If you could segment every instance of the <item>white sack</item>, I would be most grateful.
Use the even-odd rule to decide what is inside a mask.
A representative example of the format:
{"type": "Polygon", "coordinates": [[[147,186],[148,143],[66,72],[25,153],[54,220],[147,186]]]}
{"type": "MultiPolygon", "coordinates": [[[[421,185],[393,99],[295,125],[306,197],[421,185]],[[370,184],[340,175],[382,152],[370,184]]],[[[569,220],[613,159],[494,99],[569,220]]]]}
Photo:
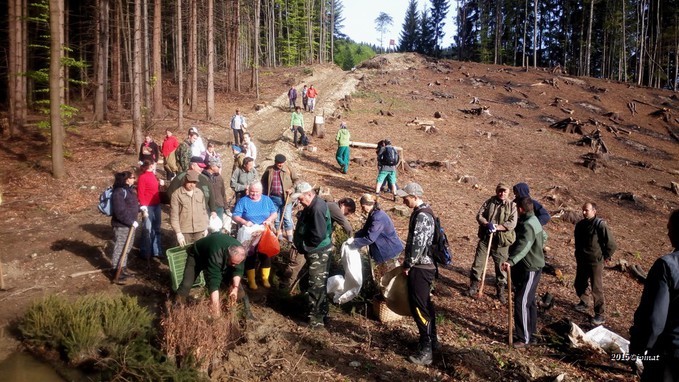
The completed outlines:
{"type": "Polygon", "coordinates": [[[326,290],[328,294],[333,295],[333,301],[338,304],[342,304],[351,300],[359,294],[363,281],[362,270],[362,266],[360,254],[360,250],[349,245],[345,242],[341,248],[342,259],[341,259],[345,274],[344,276],[340,275],[333,276],[328,279],[326,290]]]}

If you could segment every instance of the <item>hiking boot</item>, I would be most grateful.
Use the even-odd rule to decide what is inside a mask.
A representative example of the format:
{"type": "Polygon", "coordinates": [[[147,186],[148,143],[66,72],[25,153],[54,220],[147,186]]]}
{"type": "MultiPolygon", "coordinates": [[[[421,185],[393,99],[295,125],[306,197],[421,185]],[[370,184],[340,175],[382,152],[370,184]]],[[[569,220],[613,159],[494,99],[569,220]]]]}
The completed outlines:
{"type": "Polygon", "coordinates": [[[601,325],[605,323],[605,319],[602,314],[597,314],[592,318],[591,323],[594,325],[601,325]]]}
{"type": "Polygon", "coordinates": [[[477,295],[478,294],[479,282],[474,280],[471,283],[469,288],[467,292],[467,296],[473,297],[477,295]]]}
{"type": "Polygon", "coordinates": [[[506,289],[504,286],[500,286],[498,287],[497,288],[497,297],[499,301],[503,304],[507,304],[507,294],[506,289]]]}
{"type": "Polygon", "coordinates": [[[587,311],[589,307],[587,304],[581,301],[581,302],[576,305],[574,309],[579,312],[583,313],[587,312],[587,311]]]}
{"type": "Polygon", "coordinates": [[[433,362],[432,343],[422,344],[421,348],[416,355],[408,357],[412,363],[419,365],[429,365],[433,362]]]}

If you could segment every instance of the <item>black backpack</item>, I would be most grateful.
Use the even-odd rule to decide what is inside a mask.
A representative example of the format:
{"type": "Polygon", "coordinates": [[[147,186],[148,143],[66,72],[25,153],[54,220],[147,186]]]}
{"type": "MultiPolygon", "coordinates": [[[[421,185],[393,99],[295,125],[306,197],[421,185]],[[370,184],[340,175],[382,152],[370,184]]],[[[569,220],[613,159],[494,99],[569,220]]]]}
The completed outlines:
{"type": "Polygon", "coordinates": [[[445,232],[440,223],[440,219],[436,216],[434,214],[430,207],[427,207],[421,210],[430,215],[434,220],[434,235],[431,248],[431,254],[437,266],[439,265],[448,266],[452,264],[452,252],[450,249],[448,240],[445,232]]]}
{"type": "Polygon", "coordinates": [[[382,165],[393,166],[397,165],[399,160],[398,155],[398,154],[395,148],[391,146],[386,146],[380,156],[380,162],[382,165]]]}

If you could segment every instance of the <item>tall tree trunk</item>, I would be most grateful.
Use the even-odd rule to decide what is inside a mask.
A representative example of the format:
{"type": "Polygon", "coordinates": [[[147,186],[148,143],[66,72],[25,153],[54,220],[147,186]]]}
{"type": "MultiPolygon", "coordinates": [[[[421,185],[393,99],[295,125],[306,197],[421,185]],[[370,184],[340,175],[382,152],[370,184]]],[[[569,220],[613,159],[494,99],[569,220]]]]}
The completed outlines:
{"type": "Polygon", "coordinates": [[[98,0],[96,28],[95,61],[95,72],[96,77],[95,81],[96,85],[94,104],[94,121],[98,122],[102,122],[107,119],[108,73],[108,58],[109,36],[109,0],[98,0]]]}
{"type": "Polygon", "coordinates": [[[51,39],[50,50],[49,84],[50,94],[50,118],[52,142],[52,174],[54,178],[60,179],[64,177],[65,173],[63,154],[64,134],[64,130],[61,117],[61,108],[64,88],[62,67],[63,47],[62,41],[63,37],[63,25],[62,21],[63,11],[63,0],[49,0],[50,18],[50,35],[51,39]]]}
{"type": "Polygon", "coordinates": [[[122,3],[121,0],[117,0],[115,3],[113,35],[114,39],[112,46],[112,57],[111,64],[112,68],[111,72],[112,96],[115,103],[115,110],[119,112],[122,110],[122,91],[121,87],[122,67],[121,44],[122,44],[121,33],[121,25],[122,21],[121,12],[122,3]]]}
{"type": "Polygon", "coordinates": [[[239,30],[240,15],[239,12],[239,0],[230,0],[230,5],[229,20],[227,30],[227,44],[228,50],[227,73],[227,91],[236,91],[238,87],[237,77],[238,71],[238,52],[239,30]]]}
{"type": "Polygon", "coordinates": [[[206,117],[208,121],[212,121],[214,119],[215,109],[214,78],[214,57],[215,53],[214,40],[214,0],[208,0],[207,31],[207,52],[208,56],[207,69],[207,74],[206,117]]]}
{"type": "Polygon", "coordinates": [[[189,0],[189,30],[188,59],[188,64],[189,80],[186,87],[186,98],[185,100],[189,106],[189,110],[194,113],[197,101],[197,5],[196,0],[189,0]]]}
{"type": "Polygon", "coordinates": [[[20,35],[18,31],[19,20],[17,16],[17,8],[15,0],[9,0],[8,5],[8,37],[9,41],[8,56],[8,101],[9,105],[8,116],[9,128],[8,132],[11,136],[15,134],[16,124],[16,105],[17,101],[15,93],[18,81],[17,80],[18,75],[17,60],[17,41],[20,35]]]}
{"type": "Polygon", "coordinates": [[[524,15],[523,30],[522,53],[522,67],[527,68],[528,64],[526,54],[527,33],[528,13],[528,0],[525,0],[524,15]]]}
{"type": "Polygon", "coordinates": [[[334,62],[334,41],[335,13],[335,1],[337,0],[331,0],[331,11],[330,32],[330,62],[334,62]]]}
{"type": "Polygon", "coordinates": [[[27,113],[27,83],[26,76],[22,75],[27,71],[27,51],[28,47],[27,32],[27,5],[26,0],[9,0],[8,9],[9,24],[8,81],[9,92],[8,96],[9,100],[9,134],[14,135],[18,134],[25,124],[27,113]]]}
{"type": "Polygon", "coordinates": [[[639,35],[639,47],[637,51],[637,85],[642,85],[643,79],[643,75],[645,51],[645,42],[647,37],[646,30],[646,20],[647,0],[641,0],[639,3],[639,14],[640,20],[639,35]]]}
{"type": "Polygon", "coordinates": [[[183,89],[184,85],[183,66],[183,36],[182,29],[183,31],[182,20],[182,0],[177,0],[176,12],[177,14],[177,34],[176,59],[178,91],[178,128],[179,134],[183,134],[184,129],[183,124],[184,105],[183,96],[184,92],[183,89]]]}
{"type": "Polygon", "coordinates": [[[538,41],[537,43],[538,28],[537,30],[538,22],[538,0],[534,0],[534,19],[533,40],[533,67],[537,69],[537,47],[538,41]]]}
{"type": "Polygon", "coordinates": [[[621,34],[622,46],[621,50],[622,62],[622,66],[623,76],[621,79],[619,76],[619,80],[626,82],[628,81],[627,70],[627,47],[626,42],[627,38],[626,23],[626,1],[622,0],[622,29],[621,34]]]}
{"type": "Polygon", "coordinates": [[[148,0],[142,0],[142,59],[142,91],[143,100],[142,109],[144,120],[144,131],[147,131],[151,125],[153,116],[151,108],[152,106],[150,62],[149,24],[148,0]]]}
{"type": "Polygon", "coordinates": [[[259,81],[259,63],[260,59],[259,55],[260,43],[260,20],[261,4],[261,0],[255,0],[255,6],[254,29],[254,41],[253,45],[254,49],[253,68],[253,79],[256,96],[258,100],[260,96],[259,81]]]}
{"type": "Polygon", "coordinates": [[[589,19],[587,35],[585,62],[584,65],[585,72],[584,73],[585,76],[590,76],[591,51],[591,42],[592,30],[594,15],[594,0],[590,0],[590,6],[589,19]]]}
{"type": "Polygon", "coordinates": [[[133,130],[135,145],[135,149],[139,148],[143,141],[142,117],[141,113],[142,109],[142,61],[144,58],[142,55],[142,11],[141,0],[134,0],[134,21],[133,50],[132,61],[133,65],[132,88],[132,108],[133,130]]]}
{"type": "Polygon", "coordinates": [[[160,118],[164,113],[163,99],[162,72],[161,44],[162,30],[162,0],[154,0],[153,32],[152,41],[152,66],[153,70],[151,84],[152,84],[153,112],[153,116],[156,118],[160,118]]]}
{"type": "Polygon", "coordinates": [[[500,51],[502,40],[501,42],[502,20],[502,1],[496,1],[495,13],[496,19],[495,25],[494,58],[494,64],[500,64],[500,51]]]}

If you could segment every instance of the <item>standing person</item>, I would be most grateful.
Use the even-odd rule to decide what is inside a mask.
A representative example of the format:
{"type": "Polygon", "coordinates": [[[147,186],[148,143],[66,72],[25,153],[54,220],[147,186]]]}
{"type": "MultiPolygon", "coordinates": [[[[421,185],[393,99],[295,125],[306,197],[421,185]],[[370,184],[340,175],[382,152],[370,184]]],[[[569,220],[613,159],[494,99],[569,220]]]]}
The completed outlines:
{"type": "Polygon", "coordinates": [[[245,153],[243,152],[242,147],[235,144],[231,146],[232,150],[233,158],[233,164],[232,171],[236,170],[239,167],[243,165],[243,162],[246,157],[245,153]]]}
{"type": "Polygon", "coordinates": [[[209,140],[207,147],[205,162],[207,163],[211,158],[215,158],[221,161],[221,156],[216,150],[216,146],[214,142],[210,141],[209,140]]]}
{"type": "Polygon", "coordinates": [[[245,248],[235,239],[223,233],[215,233],[197,241],[187,248],[187,258],[184,270],[183,278],[177,293],[180,299],[186,298],[199,273],[203,271],[210,298],[211,307],[214,316],[219,316],[221,312],[219,289],[224,279],[230,279],[229,299],[232,303],[236,301],[241,280],[243,276],[244,262],[246,254],[245,248]]]}
{"type": "Polygon", "coordinates": [[[303,86],[302,93],[302,98],[303,108],[305,112],[308,110],[308,94],[307,96],[308,88],[306,84],[303,86]]]}
{"type": "Polygon", "coordinates": [[[307,95],[308,99],[307,103],[309,111],[310,112],[314,112],[315,110],[316,97],[318,96],[318,92],[317,92],[312,83],[307,91],[307,95]]]}
{"type": "Polygon", "coordinates": [[[476,219],[479,226],[477,234],[479,240],[470,274],[471,283],[467,292],[468,296],[477,296],[480,279],[484,269],[488,249],[490,245],[490,254],[495,265],[496,291],[496,296],[504,305],[507,301],[506,296],[507,279],[506,273],[501,268],[501,264],[507,261],[509,246],[515,241],[516,235],[514,231],[518,219],[516,205],[508,198],[510,188],[504,183],[499,183],[496,187],[496,195],[485,201],[477,213],[476,219]],[[492,242],[488,241],[492,233],[492,242]]]}
{"type": "Polygon", "coordinates": [[[288,92],[289,104],[290,111],[294,110],[297,106],[296,104],[297,96],[297,91],[294,86],[292,84],[288,92]]]}
{"type": "Polygon", "coordinates": [[[514,202],[517,203],[518,199],[524,197],[530,197],[533,203],[533,208],[534,214],[542,226],[544,226],[550,221],[551,217],[548,211],[536,200],[531,198],[530,193],[530,189],[527,184],[522,182],[514,185],[512,190],[515,197],[514,202]]]}
{"type": "Polygon", "coordinates": [[[514,315],[515,333],[517,341],[513,343],[515,348],[524,348],[532,342],[537,331],[537,308],[535,297],[542,270],[545,264],[543,249],[543,244],[542,226],[533,211],[534,207],[533,200],[529,197],[520,197],[516,202],[519,217],[516,229],[516,242],[511,246],[508,260],[502,264],[502,270],[506,272],[510,270],[514,288],[514,315]]]}
{"type": "Polygon", "coordinates": [[[178,170],[180,173],[189,170],[191,160],[192,156],[192,145],[196,142],[199,137],[197,132],[189,130],[186,140],[181,143],[176,150],[175,154],[178,170]]]}
{"type": "Polygon", "coordinates": [[[340,225],[345,232],[348,238],[353,235],[353,228],[350,223],[347,219],[347,216],[353,214],[356,209],[356,205],[353,199],[349,198],[343,198],[336,202],[326,202],[328,206],[330,212],[332,223],[340,225]]]}
{"type": "Polygon", "coordinates": [[[147,259],[154,257],[162,257],[161,234],[161,221],[160,190],[159,192],[160,183],[156,177],[156,163],[146,160],[142,166],[137,186],[139,203],[143,218],[142,223],[141,257],[147,259]]]}
{"type": "Polygon", "coordinates": [[[139,154],[139,158],[140,166],[146,160],[154,162],[157,162],[159,158],[159,146],[155,143],[150,135],[146,135],[145,138],[140,147],[139,154]]]}
{"type": "Polygon", "coordinates": [[[294,234],[293,242],[299,253],[304,255],[306,262],[305,266],[309,274],[308,288],[305,292],[308,308],[309,327],[314,330],[324,328],[328,313],[328,304],[326,288],[329,266],[329,259],[333,250],[333,246],[331,238],[332,232],[332,223],[326,202],[321,198],[317,196],[309,183],[301,182],[296,186],[295,191],[290,197],[294,200],[298,200],[304,207],[299,216],[294,234]]]}
{"type": "Polygon", "coordinates": [[[182,187],[184,185],[186,177],[189,171],[195,171],[198,175],[197,187],[201,190],[206,201],[206,206],[208,213],[216,216],[217,210],[215,202],[215,194],[213,190],[213,185],[208,177],[202,173],[206,166],[204,160],[200,157],[192,157],[190,163],[189,170],[178,174],[175,177],[170,183],[166,191],[171,198],[175,191],[182,187]]]}
{"type": "MultiPolygon", "coordinates": [[[[287,240],[292,241],[293,237],[292,208],[292,200],[287,200],[288,195],[294,190],[294,185],[298,178],[296,172],[286,163],[287,159],[283,154],[277,154],[274,159],[275,163],[264,170],[261,181],[264,187],[263,194],[269,196],[277,207],[278,211],[277,219],[275,224],[277,230],[280,226],[279,222],[282,217],[283,225],[287,240]]],[[[280,240],[282,236],[282,232],[277,232],[280,240]]]]}
{"type": "Polygon", "coordinates": [[[390,139],[384,139],[384,147],[380,148],[378,152],[378,165],[379,171],[376,184],[375,192],[378,196],[380,194],[381,186],[385,179],[390,183],[394,202],[396,198],[397,168],[398,163],[400,162],[400,158],[396,149],[392,145],[390,139]]]}
{"type": "Polygon", "coordinates": [[[246,127],[246,123],[245,119],[241,114],[239,109],[236,109],[235,114],[231,119],[230,126],[232,130],[234,138],[234,144],[238,145],[242,144],[243,140],[243,135],[244,131],[243,131],[246,127]]]}
{"type": "MultiPolygon", "coordinates": [[[[127,238],[131,229],[130,244],[134,239],[134,230],[138,227],[137,216],[139,209],[139,205],[137,196],[132,189],[135,181],[135,177],[133,173],[126,171],[120,173],[116,173],[113,188],[111,199],[111,226],[113,227],[114,243],[112,257],[113,274],[116,274],[119,266],[123,266],[123,270],[118,279],[118,283],[125,283],[129,275],[126,273],[127,255],[123,264],[119,264],[127,238]]],[[[131,244],[128,248],[128,253],[132,246],[131,244]]]]}
{"type": "Polygon", "coordinates": [[[177,241],[179,246],[184,246],[192,243],[207,235],[208,217],[206,206],[206,199],[199,187],[196,187],[200,174],[195,171],[189,170],[184,178],[184,185],[171,194],[171,209],[170,224],[176,235],[177,241]]]}
{"type": "Polygon", "coordinates": [[[351,135],[349,131],[345,122],[340,123],[340,128],[336,136],[336,140],[338,143],[338,148],[336,154],[336,159],[339,165],[342,172],[346,174],[348,171],[350,155],[350,149],[349,147],[350,143],[351,135]]]}
{"type": "Polygon", "coordinates": [[[648,273],[639,305],[634,315],[633,325],[630,329],[630,340],[629,351],[630,355],[644,356],[644,369],[641,378],[641,382],[655,382],[659,381],[668,382],[679,380],[679,313],[679,301],[676,297],[679,293],[679,210],[675,210],[671,213],[667,226],[669,239],[674,251],[656,260],[648,273]]]}
{"type": "Polygon", "coordinates": [[[407,278],[409,303],[412,316],[418,328],[419,335],[418,354],[408,357],[411,362],[421,365],[428,365],[432,363],[433,359],[432,349],[439,349],[436,325],[436,317],[435,308],[431,298],[431,286],[436,274],[436,267],[432,254],[431,248],[433,241],[435,229],[434,215],[431,207],[422,200],[423,190],[418,183],[408,183],[404,188],[398,191],[396,195],[403,198],[403,204],[412,209],[409,222],[408,235],[406,242],[403,269],[407,278]]]}
{"type": "Polygon", "coordinates": [[[305,135],[304,128],[304,119],[303,114],[300,110],[300,106],[296,107],[294,112],[292,112],[291,117],[290,128],[293,133],[293,142],[296,148],[300,144],[302,144],[303,139],[305,135]],[[298,132],[300,136],[298,141],[298,132]]]}
{"type": "MultiPolygon", "coordinates": [[[[262,193],[263,186],[260,182],[256,182],[249,185],[248,190],[248,195],[240,199],[235,206],[233,213],[233,220],[241,226],[266,225],[271,225],[276,219],[277,213],[277,209],[270,198],[262,193]]],[[[269,278],[271,266],[271,258],[264,254],[257,252],[257,248],[252,248],[246,259],[245,268],[250,290],[257,290],[256,277],[256,268],[257,262],[259,259],[261,273],[262,285],[266,288],[270,288],[269,278]]]]}
{"type": "Polygon", "coordinates": [[[226,196],[224,180],[221,174],[220,176],[222,164],[219,158],[213,157],[208,160],[207,167],[203,170],[202,174],[206,176],[211,186],[210,194],[213,199],[214,210],[221,221],[223,218],[226,206],[226,196]]]}
{"type": "MultiPolygon", "coordinates": [[[[171,180],[175,175],[175,171],[171,168],[168,162],[170,155],[178,148],[179,144],[178,140],[173,134],[170,129],[166,129],[166,134],[161,147],[161,152],[163,156],[164,160],[164,169],[166,172],[166,179],[171,180]]],[[[176,160],[176,156],[174,160],[176,166],[177,158],[176,160]]],[[[174,170],[177,170],[176,167],[174,170]]]]}
{"type": "Polygon", "coordinates": [[[198,131],[197,127],[193,126],[189,128],[189,133],[195,133],[197,137],[191,146],[191,153],[192,157],[200,157],[205,159],[207,154],[207,149],[205,143],[201,137],[198,131]]]}
{"type": "Polygon", "coordinates": [[[246,148],[245,152],[245,156],[253,159],[253,164],[256,168],[257,153],[258,154],[256,145],[255,145],[254,141],[252,141],[250,133],[246,132],[243,134],[243,138],[244,142],[243,143],[246,148]]]}
{"type": "Polygon", "coordinates": [[[238,201],[238,200],[247,194],[248,186],[254,182],[259,180],[259,176],[255,167],[254,166],[254,162],[252,158],[246,157],[243,161],[243,165],[233,171],[230,182],[230,186],[235,194],[235,199],[234,206],[238,201]]]}
{"type": "Polygon", "coordinates": [[[605,301],[603,283],[603,276],[604,262],[608,263],[617,247],[611,231],[604,220],[596,216],[597,211],[595,203],[587,202],[582,207],[583,219],[576,223],[574,231],[576,270],[574,286],[580,301],[574,308],[580,312],[587,312],[589,305],[586,300],[588,293],[588,288],[591,284],[594,307],[594,316],[591,321],[595,326],[605,323],[605,301]]]}

